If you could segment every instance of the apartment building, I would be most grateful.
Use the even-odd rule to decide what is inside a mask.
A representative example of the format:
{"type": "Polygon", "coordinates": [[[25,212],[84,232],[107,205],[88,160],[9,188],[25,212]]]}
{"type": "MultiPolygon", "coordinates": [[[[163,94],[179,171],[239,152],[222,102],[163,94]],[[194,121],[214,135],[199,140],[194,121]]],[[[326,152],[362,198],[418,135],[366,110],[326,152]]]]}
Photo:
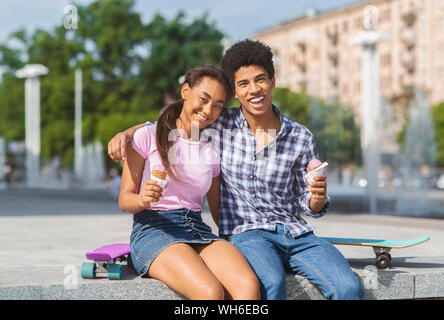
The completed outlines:
{"type": "Polygon", "coordinates": [[[380,77],[381,95],[394,103],[406,101],[411,95],[414,87],[428,92],[430,103],[435,104],[444,100],[444,0],[369,0],[358,2],[348,6],[321,13],[311,10],[305,15],[280,24],[256,34],[252,37],[271,46],[275,54],[276,79],[278,86],[286,86],[295,91],[303,91],[330,101],[338,101],[356,109],[358,123],[360,119],[361,91],[361,69],[362,47],[350,44],[350,39],[357,36],[362,31],[366,7],[371,6],[377,13],[377,30],[389,35],[388,39],[377,44],[377,49],[380,65],[380,77]]]}

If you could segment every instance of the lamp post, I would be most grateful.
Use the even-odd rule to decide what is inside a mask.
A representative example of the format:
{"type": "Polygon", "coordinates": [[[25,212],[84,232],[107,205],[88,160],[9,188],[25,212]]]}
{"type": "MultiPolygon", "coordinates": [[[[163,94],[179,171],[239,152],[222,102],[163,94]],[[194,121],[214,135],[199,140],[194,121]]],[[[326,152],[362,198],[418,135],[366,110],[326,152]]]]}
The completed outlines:
{"type": "Polygon", "coordinates": [[[4,138],[0,136],[0,190],[4,189],[6,186],[5,176],[6,174],[5,170],[6,164],[5,158],[6,148],[6,144],[4,138]]]}
{"type": "Polygon", "coordinates": [[[26,185],[29,187],[35,187],[39,186],[40,170],[40,157],[41,147],[40,124],[40,82],[39,77],[48,74],[49,70],[47,67],[39,64],[29,64],[15,73],[18,78],[25,78],[25,136],[26,158],[26,185]]]}
{"type": "Polygon", "coordinates": [[[376,46],[378,42],[388,39],[388,35],[377,31],[378,15],[377,7],[372,6],[367,6],[364,10],[364,30],[356,37],[350,39],[349,43],[353,45],[359,45],[363,47],[361,78],[361,145],[363,152],[363,159],[367,184],[367,190],[370,202],[370,214],[377,214],[378,181],[378,177],[380,162],[380,154],[378,145],[379,141],[379,134],[378,125],[380,122],[380,104],[381,100],[379,78],[379,58],[377,54],[376,46]]]}
{"type": "Polygon", "coordinates": [[[75,129],[74,133],[75,141],[75,166],[74,166],[76,177],[79,178],[81,177],[82,169],[83,150],[82,147],[82,69],[76,69],[75,72],[75,129]]]}

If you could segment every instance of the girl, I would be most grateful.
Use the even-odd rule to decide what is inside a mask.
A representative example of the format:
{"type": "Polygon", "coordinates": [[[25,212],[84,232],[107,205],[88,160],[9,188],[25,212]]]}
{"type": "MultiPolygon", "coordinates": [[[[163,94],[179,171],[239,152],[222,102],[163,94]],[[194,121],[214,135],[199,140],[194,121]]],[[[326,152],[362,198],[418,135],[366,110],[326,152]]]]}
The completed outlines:
{"type": "Polygon", "coordinates": [[[224,73],[215,66],[200,66],[188,71],[180,91],[182,100],[167,106],[160,116],[156,124],[137,129],[132,141],[132,149],[128,153],[124,164],[119,202],[120,209],[134,214],[133,230],[130,238],[131,254],[133,264],[138,273],[160,280],[189,299],[259,299],[260,295],[258,279],[245,258],[233,245],[211,233],[211,228],[202,221],[201,213],[201,204],[205,194],[213,214],[219,210],[220,184],[220,167],[218,155],[210,142],[198,140],[198,132],[215,121],[220,114],[224,104],[230,99],[231,91],[224,73]],[[160,166],[167,174],[165,188],[161,188],[157,182],[150,178],[153,170],[160,166]]]}

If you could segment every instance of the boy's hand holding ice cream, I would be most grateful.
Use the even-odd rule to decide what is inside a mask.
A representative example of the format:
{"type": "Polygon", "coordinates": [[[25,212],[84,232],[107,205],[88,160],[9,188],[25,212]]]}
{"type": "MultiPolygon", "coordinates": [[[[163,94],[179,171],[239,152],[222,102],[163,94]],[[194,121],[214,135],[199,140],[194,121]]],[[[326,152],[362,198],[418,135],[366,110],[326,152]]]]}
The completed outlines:
{"type": "Polygon", "coordinates": [[[164,170],[164,168],[159,166],[155,166],[151,171],[151,179],[145,182],[141,189],[140,193],[144,207],[149,208],[158,205],[161,196],[163,191],[166,186],[166,179],[168,172],[164,170]]]}
{"type": "Polygon", "coordinates": [[[309,187],[308,189],[312,196],[310,202],[310,208],[314,211],[318,212],[324,209],[325,204],[326,200],[327,188],[327,176],[323,174],[324,168],[329,164],[326,162],[322,163],[317,159],[312,159],[309,163],[307,169],[308,173],[304,176],[309,187]]]}

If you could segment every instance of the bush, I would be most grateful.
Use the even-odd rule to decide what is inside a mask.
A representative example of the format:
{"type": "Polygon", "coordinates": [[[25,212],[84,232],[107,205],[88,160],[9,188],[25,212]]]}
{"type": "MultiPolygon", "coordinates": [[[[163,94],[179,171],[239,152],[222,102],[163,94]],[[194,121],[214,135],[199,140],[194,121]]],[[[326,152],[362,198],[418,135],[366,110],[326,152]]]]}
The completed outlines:
{"type": "MultiPolygon", "coordinates": [[[[104,151],[106,154],[107,150],[108,143],[116,134],[136,125],[145,123],[147,121],[153,122],[157,120],[159,113],[158,111],[151,111],[139,115],[131,114],[120,114],[114,113],[100,119],[94,124],[97,130],[96,133],[96,138],[101,142],[104,151]]],[[[105,153],[106,158],[106,162],[108,167],[118,167],[118,164],[114,163],[105,153]]]]}
{"type": "Polygon", "coordinates": [[[436,162],[437,166],[443,168],[444,166],[444,102],[432,107],[431,112],[433,125],[437,150],[436,151],[436,162]]]}

